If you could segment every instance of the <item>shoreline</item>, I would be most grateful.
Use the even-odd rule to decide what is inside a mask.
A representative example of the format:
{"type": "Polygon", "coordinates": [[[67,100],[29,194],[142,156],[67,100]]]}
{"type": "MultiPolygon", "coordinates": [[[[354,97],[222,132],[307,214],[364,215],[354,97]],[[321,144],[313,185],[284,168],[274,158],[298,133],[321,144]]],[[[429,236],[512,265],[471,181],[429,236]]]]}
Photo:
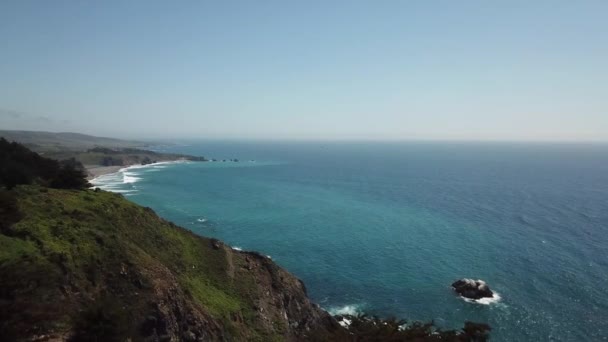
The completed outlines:
{"type": "Polygon", "coordinates": [[[87,173],[87,180],[90,181],[101,176],[109,174],[116,173],[120,171],[120,169],[124,168],[125,166],[111,166],[89,165],[84,165],[85,169],[87,173]]]}
{"type": "Polygon", "coordinates": [[[159,161],[151,163],[145,164],[138,163],[134,164],[122,165],[107,166],[95,165],[86,165],[84,166],[87,173],[87,180],[90,182],[102,176],[113,174],[132,168],[139,168],[153,166],[158,165],[178,163],[188,162],[192,160],[181,158],[180,159],[159,161]]]}

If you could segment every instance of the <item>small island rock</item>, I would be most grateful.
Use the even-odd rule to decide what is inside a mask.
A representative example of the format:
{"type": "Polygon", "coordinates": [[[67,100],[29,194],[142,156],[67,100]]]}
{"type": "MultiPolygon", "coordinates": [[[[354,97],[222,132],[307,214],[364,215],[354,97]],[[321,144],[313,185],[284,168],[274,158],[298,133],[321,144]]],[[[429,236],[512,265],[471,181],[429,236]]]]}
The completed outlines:
{"type": "Polygon", "coordinates": [[[478,300],[479,299],[488,297],[489,298],[493,297],[494,293],[490,289],[488,285],[482,280],[476,280],[464,278],[456,281],[451,285],[457,293],[461,296],[466,298],[478,300]]]}

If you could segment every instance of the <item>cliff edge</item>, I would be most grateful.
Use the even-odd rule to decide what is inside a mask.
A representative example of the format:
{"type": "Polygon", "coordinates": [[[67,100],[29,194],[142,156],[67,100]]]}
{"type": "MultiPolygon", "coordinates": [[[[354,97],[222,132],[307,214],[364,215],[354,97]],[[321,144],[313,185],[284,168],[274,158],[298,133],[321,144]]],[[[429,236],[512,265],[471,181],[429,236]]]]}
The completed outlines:
{"type": "Polygon", "coordinates": [[[0,330],[2,340],[124,340],[128,339],[157,341],[172,340],[194,341],[199,340],[301,340],[324,335],[341,328],[332,317],[309,300],[302,282],[278,266],[268,258],[257,253],[236,251],[217,240],[201,237],[160,218],[150,209],[131,203],[118,194],[89,190],[60,190],[25,184],[14,189],[18,212],[23,213],[17,222],[1,227],[0,242],[0,330]]]}

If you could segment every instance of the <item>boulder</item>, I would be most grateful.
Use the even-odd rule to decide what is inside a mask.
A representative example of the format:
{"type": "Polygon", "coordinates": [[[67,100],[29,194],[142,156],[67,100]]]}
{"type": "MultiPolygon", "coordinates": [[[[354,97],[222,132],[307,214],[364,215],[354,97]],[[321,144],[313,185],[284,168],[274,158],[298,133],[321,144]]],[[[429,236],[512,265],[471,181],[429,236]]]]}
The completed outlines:
{"type": "Polygon", "coordinates": [[[452,284],[453,289],[461,296],[465,298],[474,299],[475,300],[488,297],[489,298],[493,297],[494,294],[486,283],[482,280],[476,280],[464,278],[456,281],[452,284]]]}

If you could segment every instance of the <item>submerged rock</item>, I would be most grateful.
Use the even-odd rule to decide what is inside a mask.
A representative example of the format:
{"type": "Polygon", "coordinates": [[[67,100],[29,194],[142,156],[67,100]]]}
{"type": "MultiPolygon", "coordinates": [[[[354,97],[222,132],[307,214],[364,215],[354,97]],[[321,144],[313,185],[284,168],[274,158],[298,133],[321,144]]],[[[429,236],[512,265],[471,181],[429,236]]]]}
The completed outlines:
{"type": "Polygon", "coordinates": [[[451,285],[458,294],[463,297],[471,299],[492,298],[494,294],[486,283],[482,280],[476,280],[464,278],[456,281],[451,285]]]}

